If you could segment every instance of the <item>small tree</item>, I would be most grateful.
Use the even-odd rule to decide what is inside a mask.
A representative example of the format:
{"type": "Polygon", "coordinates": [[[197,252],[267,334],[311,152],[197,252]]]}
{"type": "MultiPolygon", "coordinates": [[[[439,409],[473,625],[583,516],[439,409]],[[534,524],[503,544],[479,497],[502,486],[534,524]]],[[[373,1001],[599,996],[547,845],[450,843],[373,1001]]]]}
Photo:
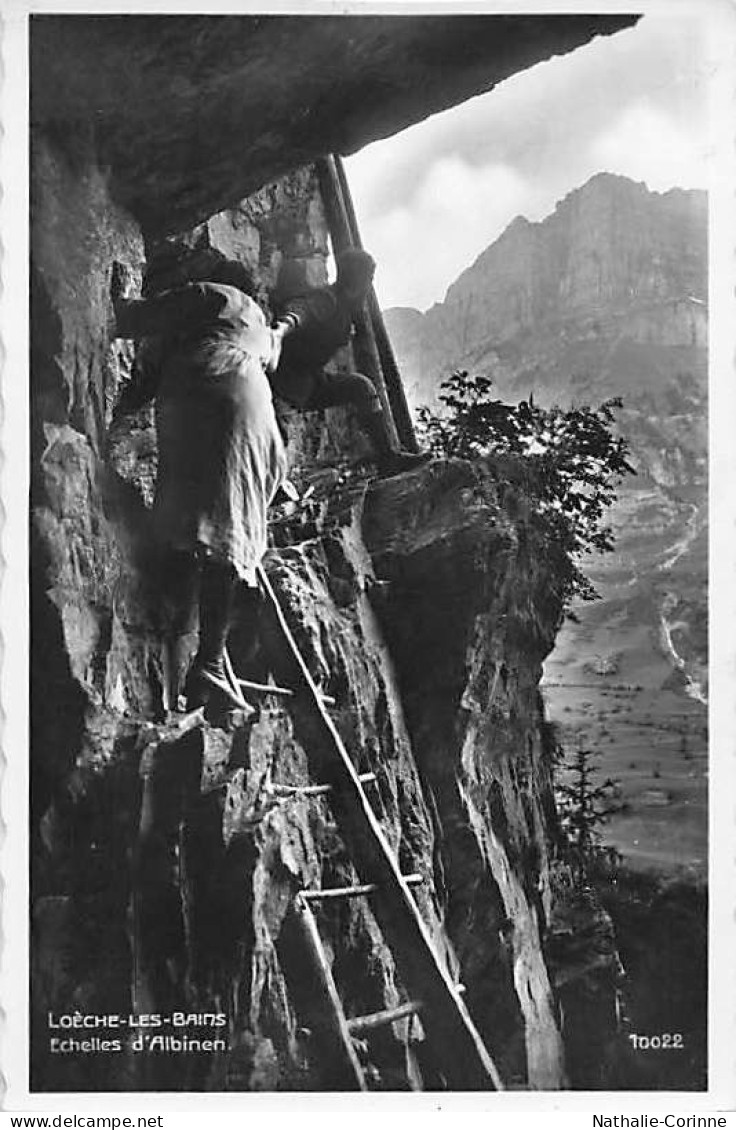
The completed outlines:
{"type": "Polygon", "coordinates": [[[556,785],[558,813],[561,827],[571,859],[581,874],[603,854],[609,857],[611,853],[602,846],[601,827],[618,808],[616,800],[620,793],[619,782],[609,777],[601,783],[595,783],[599,768],[594,764],[597,755],[580,743],[570,763],[561,766],[565,779],[558,779],[556,785]]]}
{"type": "Polygon", "coordinates": [[[574,595],[590,600],[598,594],[577,563],[582,555],[609,551],[613,548],[612,528],[604,521],[607,509],[615,499],[616,487],[625,474],[636,473],[628,461],[628,441],[613,434],[614,410],[622,405],[619,398],[608,399],[596,409],[585,406],[567,409],[539,407],[532,397],[513,406],[491,396],[492,381],[484,376],[470,376],[466,371],[458,371],[440,385],[440,412],[434,412],[425,406],[419,410],[418,422],[423,441],[435,454],[468,459],[493,456],[523,464],[523,483],[533,503],[534,522],[541,528],[551,553],[561,561],[562,601],[567,606],[574,595]]]}

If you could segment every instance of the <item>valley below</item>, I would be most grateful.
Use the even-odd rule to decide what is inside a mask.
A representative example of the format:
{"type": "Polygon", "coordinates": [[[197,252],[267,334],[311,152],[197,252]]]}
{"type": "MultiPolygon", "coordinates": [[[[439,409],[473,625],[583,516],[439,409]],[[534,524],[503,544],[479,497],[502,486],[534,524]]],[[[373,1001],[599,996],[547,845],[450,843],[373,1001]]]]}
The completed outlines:
{"type": "Polygon", "coordinates": [[[618,537],[614,554],[589,560],[587,570],[601,599],[575,605],[576,622],[566,621],[545,664],[542,688],[546,709],[569,759],[579,747],[592,751],[596,785],[610,778],[616,783],[611,815],[598,830],[603,844],[619,852],[619,863],[609,874],[593,872],[592,881],[597,897],[611,917],[624,970],[624,1030],[647,1036],[665,1031],[679,1034],[683,1050],[676,1056],[666,1049],[630,1054],[624,1070],[625,1086],[633,1090],[698,1090],[707,1086],[708,966],[708,799],[706,530],[705,503],[673,499],[651,485],[623,490],[611,518],[618,537]]]}
{"type": "Polygon", "coordinates": [[[706,531],[701,509],[690,504],[670,504],[670,520],[664,530],[637,529],[636,514],[643,510],[640,492],[628,492],[619,502],[614,519],[618,532],[617,553],[590,563],[588,570],[601,599],[575,606],[576,622],[567,620],[545,665],[542,688],[550,720],[558,725],[560,740],[569,755],[581,746],[592,751],[600,779],[611,777],[618,786],[613,812],[602,831],[604,841],[619,850],[628,868],[697,880],[707,880],[707,815],[708,777],[705,594],[702,583],[706,552],[706,531]]]}

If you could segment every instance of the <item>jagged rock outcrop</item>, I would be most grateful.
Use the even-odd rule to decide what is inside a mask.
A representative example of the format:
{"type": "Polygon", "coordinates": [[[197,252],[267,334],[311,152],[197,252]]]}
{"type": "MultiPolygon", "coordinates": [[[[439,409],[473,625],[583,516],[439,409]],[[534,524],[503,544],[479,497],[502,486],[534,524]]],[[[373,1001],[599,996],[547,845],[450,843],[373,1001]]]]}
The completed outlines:
{"type": "Polygon", "coordinates": [[[248,15],[232,16],[135,15],[74,18],[36,14],[31,26],[32,124],[75,152],[82,140],[95,146],[101,164],[110,168],[115,193],[150,233],[179,232],[232,205],[282,174],[329,152],[349,153],[495,85],[516,71],[637,22],[636,15],[554,15],[550,17],[463,15],[248,15]]]}
{"type": "MultiPolygon", "coordinates": [[[[378,776],[372,800],[403,870],[426,875],[417,902],[455,976],[466,985],[469,1007],[506,1080],[513,1085],[554,1088],[565,1083],[562,1044],[541,944],[551,904],[547,842],[553,807],[549,767],[540,750],[536,678],[556,627],[558,610],[544,599],[549,580],[499,503],[497,486],[481,468],[442,464],[359,492],[333,511],[322,536],[271,554],[268,571],[316,682],[336,700],[334,718],[358,769],[378,776]]],[[[125,715],[99,701],[86,707],[80,749],[40,814],[34,917],[38,966],[35,1076],[43,1088],[285,1089],[330,1086],[330,1064],[322,1062],[308,1035],[310,1002],[303,986],[305,959],[288,928],[289,909],[300,887],[343,885],[355,874],[324,799],[279,796],[273,786],[310,784],[301,717],[270,698],[254,725],[230,734],[199,725],[185,734],[125,715]],[[49,1055],[46,1016],[70,1011],[227,1016],[223,1033],[195,1024],[184,1036],[225,1038],[226,1052],[158,1056],[134,1051],[135,1029],[117,1032],[121,1050],[83,1060],[49,1055]],[[90,950],[105,957],[90,963],[90,950]]],[[[399,1002],[394,961],[368,909],[353,901],[321,920],[348,1013],[370,1012],[399,1002]]],[[[371,1044],[369,1053],[376,1086],[403,1087],[424,1070],[421,1034],[404,1020],[371,1044]]],[[[164,1024],[159,1035],[183,1034],[164,1024]]]]}
{"type": "Polygon", "coordinates": [[[624,1037],[629,1026],[625,1012],[626,975],[619,956],[616,932],[611,917],[601,905],[598,897],[589,886],[563,882],[558,874],[555,882],[556,896],[546,950],[547,958],[559,1003],[561,1024],[568,1057],[571,1087],[589,1090],[615,1090],[629,1088],[636,1077],[634,1059],[624,1037]]]}

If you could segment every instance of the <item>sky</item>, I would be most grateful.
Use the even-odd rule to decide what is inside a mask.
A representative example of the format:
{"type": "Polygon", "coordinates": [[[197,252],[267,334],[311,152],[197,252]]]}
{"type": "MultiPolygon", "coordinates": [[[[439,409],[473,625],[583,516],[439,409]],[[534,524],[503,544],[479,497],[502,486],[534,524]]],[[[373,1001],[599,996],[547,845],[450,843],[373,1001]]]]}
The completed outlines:
{"type": "Polygon", "coordinates": [[[516,74],[492,90],[345,159],[364,244],[377,260],[376,290],[383,308],[400,305],[424,309],[443,299],[448,286],[520,214],[535,222],[550,214],[559,200],[602,170],[625,175],[660,193],[673,187],[705,188],[709,165],[708,76],[712,70],[712,45],[706,41],[702,19],[694,19],[673,3],[671,13],[645,15],[634,28],[594,40],[575,51],[516,74]]]}

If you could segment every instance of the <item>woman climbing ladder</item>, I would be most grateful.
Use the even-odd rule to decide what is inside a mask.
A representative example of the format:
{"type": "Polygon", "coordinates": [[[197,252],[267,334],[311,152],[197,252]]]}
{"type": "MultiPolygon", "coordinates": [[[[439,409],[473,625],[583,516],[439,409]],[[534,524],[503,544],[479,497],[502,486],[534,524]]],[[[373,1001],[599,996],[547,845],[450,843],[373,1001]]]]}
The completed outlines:
{"type": "MultiPolygon", "coordinates": [[[[124,269],[114,264],[112,290],[117,337],[160,340],[160,370],[155,380],[147,382],[147,396],[155,396],[159,463],[153,512],[155,534],[162,550],[164,589],[178,606],[173,610],[164,645],[168,706],[176,706],[181,663],[180,650],[198,573],[199,577],[199,647],[186,683],[187,709],[218,702],[243,705],[242,696],[225,671],[225,646],[230,626],[236,587],[240,582],[255,590],[256,572],[266,548],[268,508],[286,474],[286,453],[276,420],[267,373],[278,364],[279,342],[255,302],[239,287],[214,281],[191,283],[144,300],[127,298],[124,269]]],[[[132,395],[120,399],[119,411],[131,406],[132,395]]]]}

